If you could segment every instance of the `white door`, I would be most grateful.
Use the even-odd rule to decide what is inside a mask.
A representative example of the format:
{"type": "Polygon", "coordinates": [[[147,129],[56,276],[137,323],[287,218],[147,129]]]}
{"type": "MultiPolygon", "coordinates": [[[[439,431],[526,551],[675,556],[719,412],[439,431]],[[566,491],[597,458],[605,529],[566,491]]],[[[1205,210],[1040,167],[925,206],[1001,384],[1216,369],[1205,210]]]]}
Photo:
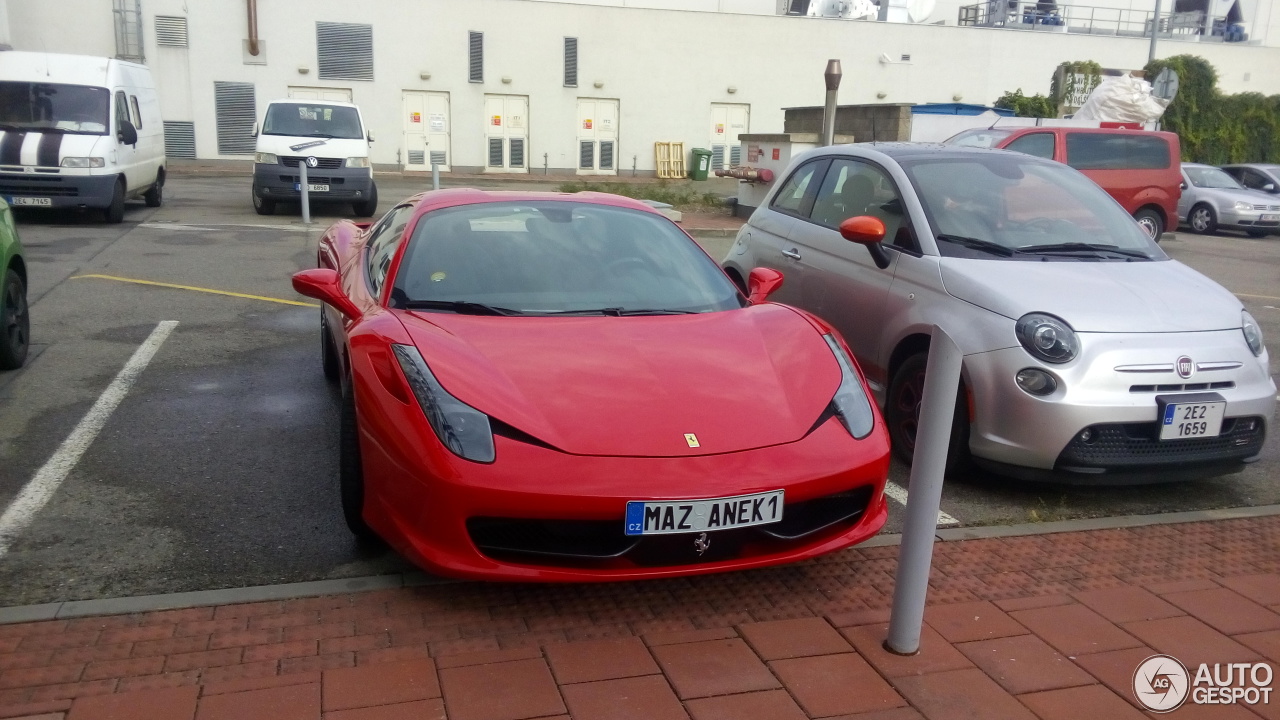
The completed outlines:
{"type": "Polygon", "coordinates": [[[335,88],[300,86],[288,86],[288,98],[293,99],[331,101],[353,103],[352,89],[348,88],[335,88]]]}
{"type": "Polygon", "coordinates": [[[745,104],[712,103],[711,108],[711,139],[710,148],[712,152],[711,170],[722,169],[743,163],[739,135],[749,132],[749,123],[750,105],[745,104]]]}
{"type": "Polygon", "coordinates": [[[485,150],[486,172],[527,173],[528,114],[528,97],[512,95],[485,95],[485,150]]]}
{"type": "Polygon", "coordinates": [[[449,94],[441,92],[403,91],[403,146],[405,153],[402,158],[404,170],[430,170],[434,163],[440,171],[450,171],[450,133],[449,94]]]}
{"type": "Polygon", "coordinates": [[[591,175],[616,175],[619,100],[612,99],[579,98],[577,115],[578,163],[578,174],[591,175]]]}

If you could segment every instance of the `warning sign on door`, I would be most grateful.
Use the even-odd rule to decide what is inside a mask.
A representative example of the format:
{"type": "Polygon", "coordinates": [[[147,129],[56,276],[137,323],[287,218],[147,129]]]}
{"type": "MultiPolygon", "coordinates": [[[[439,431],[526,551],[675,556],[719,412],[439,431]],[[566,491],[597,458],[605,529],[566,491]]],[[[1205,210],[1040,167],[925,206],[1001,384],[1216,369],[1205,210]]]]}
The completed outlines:
{"type": "Polygon", "coordinates": [[[490,123],[494,126],[502,126],[502,117],[499,115],[493,115],[490,123]]]}
{"type": "Polygon", "coordinates": [[[421,123],[422,121],[421,113],[417,112],[412,112],[410,115],[411,123],[421,123]]]}
{"type": "Polygon", "coordinates": [[[724,124],[718,123],[715,130],[716,134],[724,134],[725,130],[724,124]]]}
{"type": "Polygon", "coordinates": [[[429,119],[430,129],[433,132],[443,132],[445,129],[445,116],[442,114],[432,114],[429,119]]]}
{"type": "Polygon", "coordinates": [[[583,129],[589,130],[593,128],[593,123],[592,119],[583,119],[583,129]]]}

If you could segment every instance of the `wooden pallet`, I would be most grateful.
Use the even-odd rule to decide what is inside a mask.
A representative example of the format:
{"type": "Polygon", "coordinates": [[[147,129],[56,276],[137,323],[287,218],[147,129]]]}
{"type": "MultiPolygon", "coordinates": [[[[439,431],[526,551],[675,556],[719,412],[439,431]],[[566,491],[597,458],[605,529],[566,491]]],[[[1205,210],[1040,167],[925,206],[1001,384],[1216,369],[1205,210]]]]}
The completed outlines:
{"type": "Polygon", "coordinates": [[[655,164],[657,177],[663,179],[684,179],[687,175],[684,146],[683,142],[655,142],[655,164]]]}

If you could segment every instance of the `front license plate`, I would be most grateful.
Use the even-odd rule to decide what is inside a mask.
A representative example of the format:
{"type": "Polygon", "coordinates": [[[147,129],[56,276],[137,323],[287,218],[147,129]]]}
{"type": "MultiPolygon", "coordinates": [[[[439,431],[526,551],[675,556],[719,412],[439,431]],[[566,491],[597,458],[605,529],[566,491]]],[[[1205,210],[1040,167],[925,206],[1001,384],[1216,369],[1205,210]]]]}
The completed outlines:
{"type": "Polygon", "coordinates": [[[1260,222],[1280,222],[1280,214],[1265,214],[1260,217],[1260,222]]]}
{"type": "Polygon", "coordinates": [[[1219,435],[1226,408],[1226,402],[1192,402],[1190,403],[1170,403],[1165,405],[1160,434],[1160,440],[1173,440],[1203,437],[1215,437],[1219,435]]]}
{"type": "Polygon", "coordinates": [[[625,525],[625,535],[650,535],[704,532],[768,524],[780,521],[783,515],[784,490],[731,497],[699,500],[665,501],[628,501],[625,525]]]}
{"type": "Polygon", "coordinates": [[[10,199],[9,204],[15,206],[41,206],[48,207],[52,205],[52,198],[34,197],[14,197],[10,199]]]}
{"type": "MultiPolygon", "coordinates": [[[[327,184],[311,184],[309,183],[307,187],[309,192],[328,192],[331,187],[327,184]]],[[[301,191],[301,183],[295,183],[295,191],[301,191]]]]}

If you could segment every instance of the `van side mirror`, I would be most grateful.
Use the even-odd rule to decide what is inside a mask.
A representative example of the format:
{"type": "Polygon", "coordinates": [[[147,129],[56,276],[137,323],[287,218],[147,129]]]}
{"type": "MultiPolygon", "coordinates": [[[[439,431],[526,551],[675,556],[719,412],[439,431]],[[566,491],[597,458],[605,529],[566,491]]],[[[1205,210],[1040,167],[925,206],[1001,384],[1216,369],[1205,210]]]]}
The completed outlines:
{"type": "Polygon", "coordinates": [[[130,121],[121,119],[117,135],[118,141],[123,144],[130,145],[136,145],[138,138],[138,134],[136,129],[130,121]]]}
{"type": "Polygon", "coordinates": [[[840,224],[839,229],[842,237],[849,241],[864,245],[868,250],[876,266],[881,269],[887,268],[890,263],[890,258],[881,244],[886,234],[886,228],[883,222],[879,218],[864,215],[847,218],[840,224]]]}
{"type": "Polygon", "coordinates": [[[366,135],[367,142],[371,143],[375,142],[371,132],[367,132],[366,135]]]}
{"type": "Polygon", "coordinates": [[[256,138],[259,134],[259,125],[256,121],[252,128],[251,136],[256,138]]]}
{"type": "Polygon", "coordinates": [[[784,277],[781,272],[768,268],[758,267],[751,270],[748,280],[748,298],[753,305],[765,302],[768,296],[782,286],[784,277]]]}

